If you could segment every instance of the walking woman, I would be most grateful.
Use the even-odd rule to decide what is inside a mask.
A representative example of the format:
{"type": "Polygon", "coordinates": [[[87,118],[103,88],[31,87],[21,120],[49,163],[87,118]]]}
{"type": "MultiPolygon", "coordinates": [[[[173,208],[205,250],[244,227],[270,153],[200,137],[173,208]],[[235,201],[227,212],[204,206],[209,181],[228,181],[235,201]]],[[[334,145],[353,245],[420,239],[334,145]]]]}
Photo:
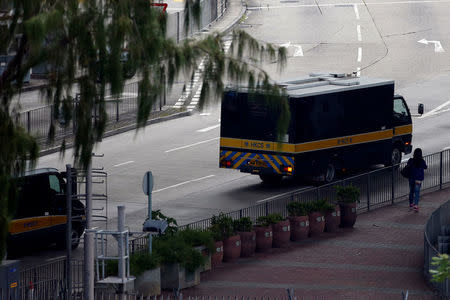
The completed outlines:
{"type": "Polygon", "coordinates": [[[416,148],[414,152],[413,157],[409,159],[407,165],[411,166],[410,167],[410,172],[409,183],[410,189],[409,198],[410,208],[418,212],[418,207],[421,185],[424,178],[424,169],[427,169],[427,165],[424,160],[422,155],[422,151],[420,148],[416,148]]]}

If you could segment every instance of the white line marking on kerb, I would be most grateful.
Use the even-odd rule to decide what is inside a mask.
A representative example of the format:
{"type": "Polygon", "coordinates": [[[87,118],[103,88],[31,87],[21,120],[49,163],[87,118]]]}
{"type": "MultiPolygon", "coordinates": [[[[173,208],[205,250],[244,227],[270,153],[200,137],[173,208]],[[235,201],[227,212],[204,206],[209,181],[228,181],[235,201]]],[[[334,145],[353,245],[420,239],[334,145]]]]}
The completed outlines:
{"type": "Polygon", "coordinates": [[[357,31],[358,41],[362,41],[361,30],[359,23],[357,26],[357,31]]]}
{"type": "Polygon", "coordinates": [[[442,149],[443,151],[448,150],[450,149],[450,146],[449,146],[447,147],[446,147],[442,149]]]}
{"type": "Polygon", "coordinates": [[[306,188],[302,188],[298,190],[293,191],[280,194],[273,196],[257,201],[255,202],[258,203],[266,202],[275,198],[283,196],[297,192],[299,192],[303,190],[309,189],[309,187],[304,187],[306,188]]]}
{"type": "Polygon", "coordinates": [[[128,164],[135,162],[133,161],[128,161],[126,162],[114,165],[112,166],[115,167],[116,167],[128,164]]]}
{"type": "Polygon", "coordinates": [[[358,8],[359,7],[355,4],[353,5],[355,14],[356,15],[356,19],[359,20],[360,18],[358,8]]]}
{"type": "Polygon", "coordinates": [[[206,132],[214,129],[220,126],[220,124],[218,124],[213,126],[212,126],[198,130],[196,131],[199,132],[206,132]]]}
{"type": "Polygon", "coordinates": [[[184,182],[183,182],[170,186],[157,190],[153,191],[153,193],[155,193],[166,190],[172,188],[187,184],[189,183],[198,181],[213,177],[216,175],[209,175],[207,176],[191,180],[184,182]]]}
{"type": "Polygon", "coordinates": [[[448,111],[446,110],[440,111],[442,108],[450,104],[450,100],[446,102],[437,107],[430,111],[426,113],[419,117],[420,118],[424,118],[429,116],[434,115],[439,113],[439,111],[441,112],[448,111]]]}
{"type": "Polygon", "coordinates": [[[167,153],[178,150],[184,149],[186,148],[195,146],[201,144],[209,142],[214,140],[218,140],[219,138],[220,137],[215,137],[217,138],[213,138],[208,140],[203,141],[188,145],[172,149],[165,151],[165,153],[167,153]]]}
{"type": "Polygon", "coordinates": [[[362,58],[362,47],[358,47],[358,54],[357,61],[360,62],[361,62],[362,58]]]}

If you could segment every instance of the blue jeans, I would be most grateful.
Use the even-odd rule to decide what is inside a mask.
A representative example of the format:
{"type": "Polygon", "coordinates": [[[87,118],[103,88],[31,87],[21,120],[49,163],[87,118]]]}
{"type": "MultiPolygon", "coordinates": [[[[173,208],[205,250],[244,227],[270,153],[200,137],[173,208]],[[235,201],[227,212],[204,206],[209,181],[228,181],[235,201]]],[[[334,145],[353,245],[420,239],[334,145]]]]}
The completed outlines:
{"type": "Polygon", "coordinates": [[[409,194],[409,203],[411,204],[418,205],[420,193],[421,183],[416,183],[416,181],[414,180],[409,180],[410,193],[409,194]]]}

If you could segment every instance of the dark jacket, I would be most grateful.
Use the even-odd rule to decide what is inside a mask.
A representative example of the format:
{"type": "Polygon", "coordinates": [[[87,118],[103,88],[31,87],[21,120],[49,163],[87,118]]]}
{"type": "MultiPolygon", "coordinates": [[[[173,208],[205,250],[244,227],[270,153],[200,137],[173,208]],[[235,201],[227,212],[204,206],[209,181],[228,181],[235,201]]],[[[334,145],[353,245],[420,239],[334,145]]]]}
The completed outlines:
{"type": "Polygon", "coordinates": [[[418,180],[423,181],[424,179],[424,169],[427,169],[427,166],[424,160],[422,159],[417,160],[413,158],[410,158],[407,164],[410,165],[411,169],[411,171],[409,179],[412,180],[418,180]]]}

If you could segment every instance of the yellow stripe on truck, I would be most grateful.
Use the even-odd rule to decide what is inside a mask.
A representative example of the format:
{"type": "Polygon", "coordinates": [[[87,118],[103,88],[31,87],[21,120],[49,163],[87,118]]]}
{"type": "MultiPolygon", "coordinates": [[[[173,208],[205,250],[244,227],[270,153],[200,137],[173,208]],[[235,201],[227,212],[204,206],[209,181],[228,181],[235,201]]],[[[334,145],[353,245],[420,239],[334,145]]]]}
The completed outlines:
{"type": "MultiPolygon", "coordinates": [[[[277,143],[254,140],[245,140],[230,138],[220,138],[220,147],[227,147],[234,148],[258,150],[272,152],[277,151],[275,152],[291,153],[293,154],[320,150],[338,147],[342,147],[352,145],[364,143],[373,142],[389,139],[393,137],[392,129],[384,130],[366,133],[327,139],[297,144],[281,143],[277,143]]],[[[408,130],[412,131],[412,125],[406,125],[404,126],[399,126],[401,132],[408,132],[408,130]]]]}
{"type": "Polygon", "coordinates": [[[35,217],[19,219],[16,219],[10,222],[9,231],[12,235],[31,231],[45,228],[53,226],[52,225],[52,217],[50,216],[44,216],[40,217],[35,217]]]}
{"type": "Polygon", "coordinates": [[[407,125],[399,126],[395,127],[394,134],[396,136],[410,134],[412,134],[412,124],[407,125]]]}

